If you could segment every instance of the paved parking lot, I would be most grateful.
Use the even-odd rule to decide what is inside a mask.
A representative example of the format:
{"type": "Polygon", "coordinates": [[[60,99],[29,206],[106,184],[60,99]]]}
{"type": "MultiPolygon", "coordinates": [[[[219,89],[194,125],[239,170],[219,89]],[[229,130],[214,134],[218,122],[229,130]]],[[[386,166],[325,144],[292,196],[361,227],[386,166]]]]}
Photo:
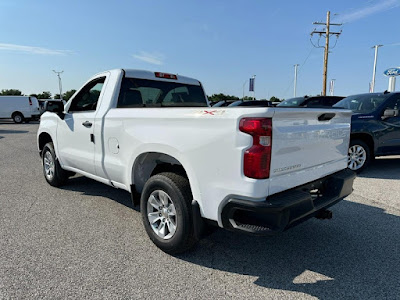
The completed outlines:
{"type": "Polygon", "coordinates": [[[332,208],[334,216],[331,221],[311,220],[274,238],[259,238],[219,230],[203,240],[189,253],[175,257],[163,253],[150,242],[142,226],[140,212],[131,206],[129,194],[80,176],[73,177],[65,187],[58,189],[49,186],[43,178],[40,159],[36,150],[36,132],[38,124],[15,124],[0,121],[0,299],[19,298],[31,299],[38,298],[139,298],[160,299],[183,298],[206,298],[309,299],[313,298],[328,299],[400,299],[400,158],[392,157],[377,159],[366,172],[356,179],[354,194],[332,208]]]}

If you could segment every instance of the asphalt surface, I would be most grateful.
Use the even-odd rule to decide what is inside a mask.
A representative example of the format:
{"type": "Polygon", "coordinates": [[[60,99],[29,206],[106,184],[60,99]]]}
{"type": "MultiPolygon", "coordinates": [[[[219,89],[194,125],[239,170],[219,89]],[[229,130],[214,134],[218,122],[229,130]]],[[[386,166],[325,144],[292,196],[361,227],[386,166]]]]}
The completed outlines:
{"type": "Polygon", "coordinates": [[[310,220],[274,238],[260,238],[219,230],[201,241],[195,249],[188,253],[174,257],[164,253],[154,246],[148,238],[142,225],[140,211],[131,207],[129,194],[77,175],[62,189],[53,188],[46,183],[42,173],[41,162],[36,149],[36,132],[39,124],[15,124],[0,121],[0,299],[16,298],[20,299],[103,298],[165,299],[180,298],[192,299],[196,298],[313,299],[400,299],[400,157],[377,159],[366,172],[356,179],[354,194],[332,208],[334,216],[332,220],[310,220]]]}

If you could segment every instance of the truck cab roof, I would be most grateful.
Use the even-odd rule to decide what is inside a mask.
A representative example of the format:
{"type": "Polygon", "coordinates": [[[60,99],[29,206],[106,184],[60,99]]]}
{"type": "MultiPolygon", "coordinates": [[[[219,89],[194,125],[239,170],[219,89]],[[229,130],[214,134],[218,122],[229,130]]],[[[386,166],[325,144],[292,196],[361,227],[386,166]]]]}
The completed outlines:
{"type": "MultiPolygon", "coordinates": [[[[124,72],[124,76],[130,78],[136,78],[153,80],[177,82],[185,84],[197,85],[201,85],[200,81],[196,79],[184,76],[178,74],[168,73],[157,71],[153,71],[155,72],[150,71],[135,69],[114,69],[108,71],[111,72],[116,71],[120,72],[124,72]]],[[[102,72],[98,74],[101,74],[105,72],[102,72]]]]}

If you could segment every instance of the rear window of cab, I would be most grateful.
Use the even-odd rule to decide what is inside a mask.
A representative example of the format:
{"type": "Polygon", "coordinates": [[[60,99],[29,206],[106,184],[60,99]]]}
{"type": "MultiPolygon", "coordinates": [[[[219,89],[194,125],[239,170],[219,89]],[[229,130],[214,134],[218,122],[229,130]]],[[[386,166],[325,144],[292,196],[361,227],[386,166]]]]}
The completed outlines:
{"type": "Polygon", "coordinates": [[[117,108],[159,107],[207,107],[208,105],[204,92],[201,85],[195,85],[185,84],[173,81],[166,81],[131,78],[123,78],[117,108]]]}

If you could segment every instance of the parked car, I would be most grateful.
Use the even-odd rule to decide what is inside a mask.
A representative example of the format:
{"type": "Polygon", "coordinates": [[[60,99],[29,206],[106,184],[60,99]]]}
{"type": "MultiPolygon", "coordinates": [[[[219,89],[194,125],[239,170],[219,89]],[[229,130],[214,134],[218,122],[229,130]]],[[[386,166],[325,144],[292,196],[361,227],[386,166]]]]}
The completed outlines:
{"type": "Polygon", "coordinates": [[[144,228],[154,244],[167,253],[178,253],[187,250],[201,238],[205,227],[210,224],[235,231],[264,235],[277,234],[311,217],[330,219],[332,213],[326,209],[341,200],[352,192],[354,173],[347,169],[347,155],[350,132],[351,111],[345,110],[323,109],[315,110],[250,107],[245,109],[231,109],[210,107],[201,84],[198,80],[174,74],[124,69],[102,72],[91,78],[68,102],[64,108],[56,113],[46,112],[42,115],[37,137],[38,149],[41,155],[44,178],[51,186],[61,186],[74,171],[111,186],[130,191],[134,205],[140,204],[144,228]]]}
{"type": "Polygon", "coordinates": [[[374,93],[362,94],[350,96],[336,103],[333,107],[350,109],[353,111],[351,131],[351,137],[348,158],[348,167],[352,170],[359,172],[363,170],[375,157],[389,155],[400,155],[400,117],[399,113],[400,105],[400,92],[384,92],[382,93],[374,93]]]}
{"type": "Polygon", "coordinates": [[[38,101],[35,97],[27,96],[0,96],[0,119],[12,119],[16,123],[21,123],[25,121],[27,123],[32,120],[38,120],[40,116],[40,110],[38,101]]]}
{"type": "Polygon", "coordinates": [[[326,107],[331,107],[339,101],[343,99],[345,97],[337,96],[306,96],[302,97],[299,97],[287,99],[277,104],[277,106],[282,107],[315,107],[319,108],[326,107]]]}
{"type": "Polygon", "coordinates": [[[213,107],[224,107],[228,106],[238,100],[220,100],[222,101],[211,103],[210,105],[213,107]]]}
{"type": "Polygon", "coordinates": [[[265,100],[238,100],[228,105],[228,107],[234,107],[238,106],[243,107],[271,107],[273,106],[271,101],[265,100]]]}

